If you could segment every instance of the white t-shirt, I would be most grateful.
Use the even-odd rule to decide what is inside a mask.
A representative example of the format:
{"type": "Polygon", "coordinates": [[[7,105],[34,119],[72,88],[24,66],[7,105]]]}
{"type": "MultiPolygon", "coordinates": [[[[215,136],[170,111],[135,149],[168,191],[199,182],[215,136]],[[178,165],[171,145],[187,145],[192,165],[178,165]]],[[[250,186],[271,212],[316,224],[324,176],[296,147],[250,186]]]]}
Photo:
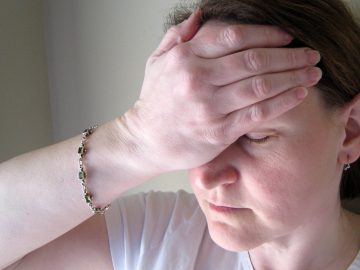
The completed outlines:
{"type": "MultiPolygon", "coordinates": [[[[181,191],[176,193],[168,192],[158,192],[142,193],[127,197],[120,198],[114,202],[106,214],[106,220],[108,231],[110,247],[114,270],[213,270],[253,270],[248,252],[231,252],[223,249],[214,243],[210,237],[207,227],[206,220],[198,204],[194,195],[181,191]]],[[[360,270],[360,253],[348,270],[360,270]]]]}

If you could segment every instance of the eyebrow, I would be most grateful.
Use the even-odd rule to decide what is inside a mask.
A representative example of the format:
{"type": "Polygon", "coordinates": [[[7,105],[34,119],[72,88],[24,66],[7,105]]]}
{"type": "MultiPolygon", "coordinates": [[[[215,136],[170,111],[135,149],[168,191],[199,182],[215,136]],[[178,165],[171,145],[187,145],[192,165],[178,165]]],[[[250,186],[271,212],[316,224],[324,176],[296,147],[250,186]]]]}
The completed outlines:
{"type": "Polygon", "coordinates": [[[291,129],[290,125],[286,123],[281,123],[284,121],[278,121],[276,122],[273,120],[265,122],[264,123],[259,125],[258,127],[254,128],[247,133],[254,132],[265,132],[270,133],[268,132],[277,133],[284,131],[291,129]]]}

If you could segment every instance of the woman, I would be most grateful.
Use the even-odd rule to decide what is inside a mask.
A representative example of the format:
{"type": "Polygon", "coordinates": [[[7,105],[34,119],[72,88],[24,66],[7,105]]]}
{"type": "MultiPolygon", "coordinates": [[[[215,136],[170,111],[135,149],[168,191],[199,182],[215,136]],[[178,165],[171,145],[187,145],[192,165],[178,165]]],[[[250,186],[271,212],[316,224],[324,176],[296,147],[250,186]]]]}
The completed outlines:
{"type": "Polygon", "coordinates": [[[149,59],[140,99],[124,116],[73,139],[5,162],[0,167],[1,191],[1,246],[0,263],[10,269],[148,269],[360,269],[360,216],[343,209],[340,203],[340,193],[342,199],[359,197],[360,115],[360,80],[356,73],[360,68],[360,30],[340,0],[299,1],[213,0],[200,2],[198,10],[191,15],[182,9],[173,15],[170,24],[177,24],[166,35],[159,47],[149,59]],[[81,140],[80,179],[84,186],[86,200],[95,212],[105,212],[108,204],[125,191],[157,175],[171,170],[190,169],[190,179],[196,197],[182,192],[141,194],[115,201],[104,216],[97,215],[88,219],[92,213],[81,200],[80,183],[73,181],[79,171],[75,150],[81,140]]]}

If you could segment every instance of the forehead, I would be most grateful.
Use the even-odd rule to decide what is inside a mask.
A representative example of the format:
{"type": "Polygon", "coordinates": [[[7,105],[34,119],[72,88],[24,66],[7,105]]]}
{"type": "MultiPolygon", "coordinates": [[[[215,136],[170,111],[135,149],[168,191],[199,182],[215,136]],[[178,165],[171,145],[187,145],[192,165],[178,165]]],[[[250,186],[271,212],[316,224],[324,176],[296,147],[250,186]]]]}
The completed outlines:
{"type": "Polygon", "coordinates": [[[265,122],[259,125],[258,129],[270,128],[289,129],[295,130],[304,129],[308,129],[317,130],[321,128],[326,129],[333,127],[336,121],[333,113],[326,109],[323,104],[320,95],[319,90],[314,87],[309,88],[309,93],[305,100],[301,104],[287,112],[281,115],[274,119],[265,122]]]}

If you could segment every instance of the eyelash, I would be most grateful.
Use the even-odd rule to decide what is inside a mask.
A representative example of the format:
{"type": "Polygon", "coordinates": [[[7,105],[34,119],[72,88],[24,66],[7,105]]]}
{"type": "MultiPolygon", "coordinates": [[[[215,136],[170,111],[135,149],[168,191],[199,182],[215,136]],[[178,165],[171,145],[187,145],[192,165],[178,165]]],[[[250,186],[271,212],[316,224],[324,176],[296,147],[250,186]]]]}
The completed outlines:
{"type": "Polygon", "coordinates": [[[249,137],[245,135],[244,138],[251,143],[255,143],[260,144],[266,143],[270,138],[270,136],[266,136],[262,138],[258,139],[254,139],[249,137]]]}

